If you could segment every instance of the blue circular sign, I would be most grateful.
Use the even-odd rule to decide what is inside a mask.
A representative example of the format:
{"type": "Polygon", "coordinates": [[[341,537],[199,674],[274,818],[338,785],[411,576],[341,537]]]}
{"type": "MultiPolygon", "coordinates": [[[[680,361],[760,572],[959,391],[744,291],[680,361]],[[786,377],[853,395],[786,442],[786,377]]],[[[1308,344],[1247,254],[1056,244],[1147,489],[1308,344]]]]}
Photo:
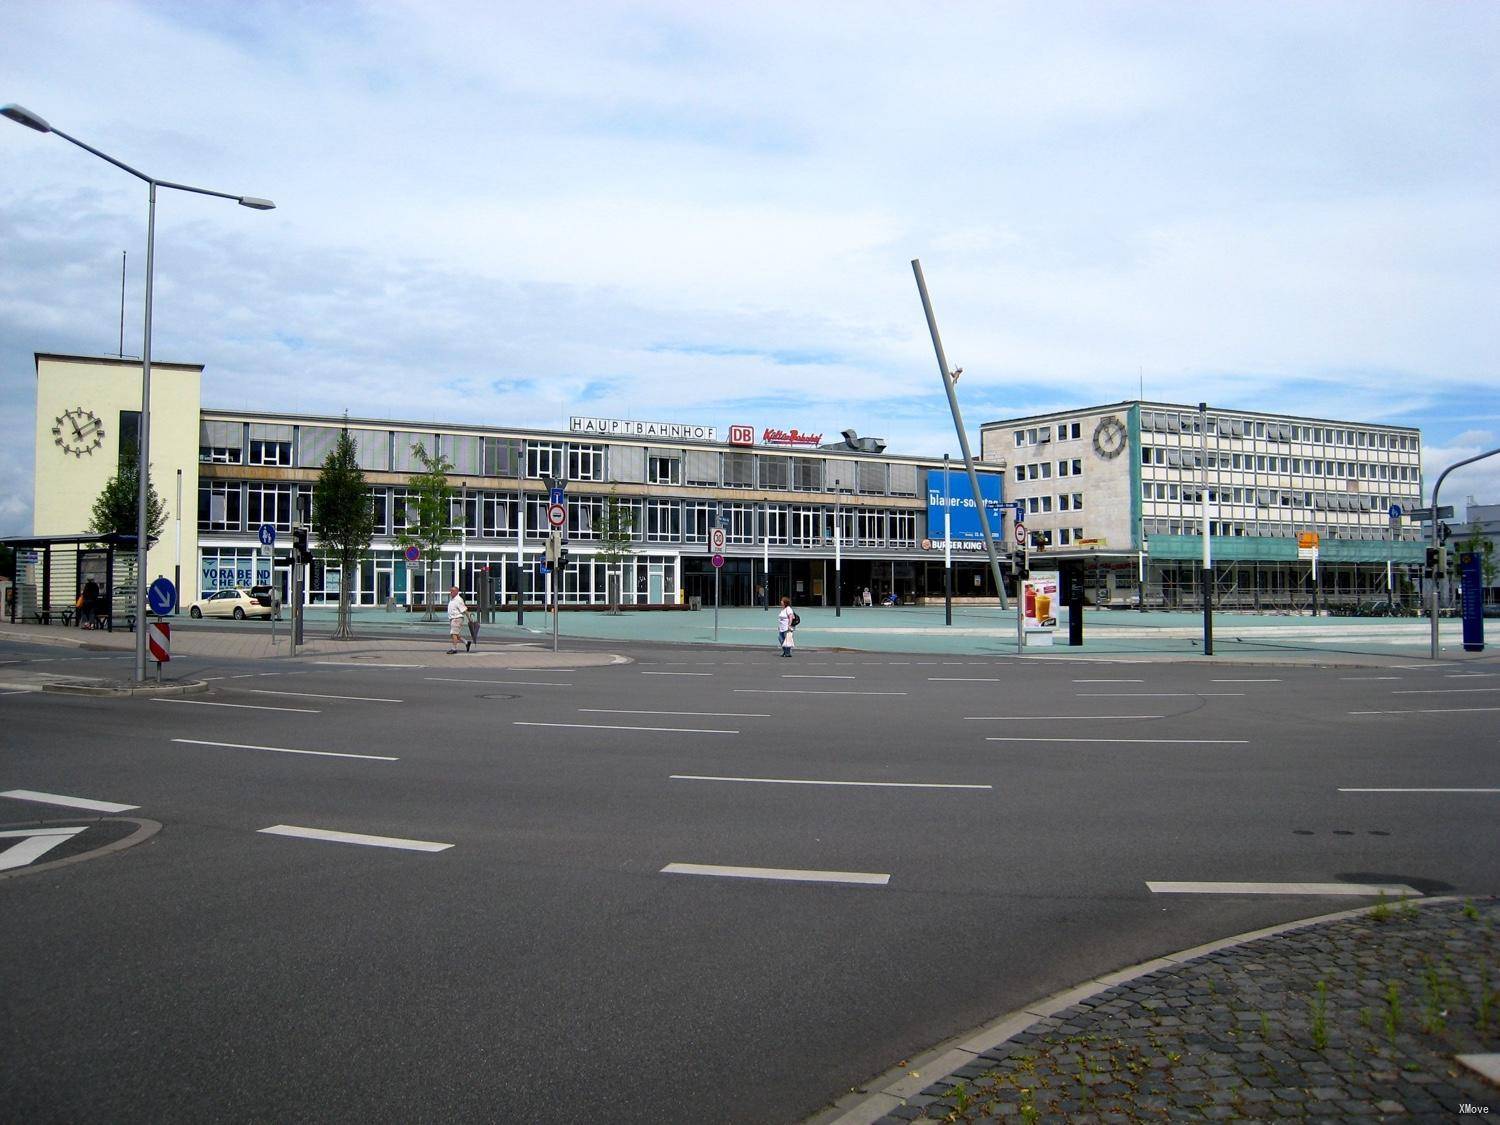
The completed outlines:
{"type": "Polygon", "coordinates": [[[1389,518],[1393,520],[1399,519],[1402,515],[1403,511],[1399,504],[1392,504],[1388,510],[1389,518]]]}
{"type": "Polygon", "coordinates": [[[159,616],[172,615],[177,605],[177,591],[173,582],[165,577],[159,577],[148,587],[148,604],[151,612],[159,616]]]}
{"type": "Polygon", "coordinates": [[[261,545],[268,547],[273,547],[276,539],[276,530],[273,524],[265,523],[258,527],[258,538],[261,545]]]}

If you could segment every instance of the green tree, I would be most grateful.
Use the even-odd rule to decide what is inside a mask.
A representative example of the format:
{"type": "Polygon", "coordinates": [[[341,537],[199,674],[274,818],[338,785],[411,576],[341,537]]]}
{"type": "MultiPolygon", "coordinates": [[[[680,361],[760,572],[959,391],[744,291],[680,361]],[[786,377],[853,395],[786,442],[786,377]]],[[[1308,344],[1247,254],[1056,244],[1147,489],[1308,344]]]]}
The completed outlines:
{"type": "Polygon", "coordinates": [[[597,558],[615,569],[610,587],[610,615],[620,615],[620,596],[623,583],[623,562],[633,557],[632,540],[635,524],[634,515],[629,505],[621,500],[612,488],[611,494],[606,498],[595,530],[598,537],[597,558]]]}
{"type": "Polygon", "coordinates": [[[313,491],[313,530],[325,559],[337,560],[341,572],[340,591],[335,639],[349,639],[352,635],[350,613],[351,586],[361,558],[367,553],[374,530],[374,517],[363,472],[359,466],[355,443],[345,427],[325,460],[313,491]]]}
{"type": "Polygon", "coordinates": [[[406,530],[395,537],[401,546],[416,546],[421,550],[423,561],[425,620],[433,620],[433,602],[430,575],[430,564],[440,557],[441,548],[453,539],[452,502],[458,491],[449,483],[448,474],[454,466],[439,453],[429,455],[420,441],[411,447],[414,456],[423,467],[423,471],[412,476],[409,488],[413,499],[408,502],[406,530]]]}
{"type": "MultiPolygon", "coordinates": [[[[138,529],[139,458],[131,450],[123,451],[117,473],[107,482],[94,502],[89,530],[100,535],[116,534],[134,536],[138,529]]],[[[148,479],[148,539],[159,537],[165,522],[165,505],[148,479]]]]}

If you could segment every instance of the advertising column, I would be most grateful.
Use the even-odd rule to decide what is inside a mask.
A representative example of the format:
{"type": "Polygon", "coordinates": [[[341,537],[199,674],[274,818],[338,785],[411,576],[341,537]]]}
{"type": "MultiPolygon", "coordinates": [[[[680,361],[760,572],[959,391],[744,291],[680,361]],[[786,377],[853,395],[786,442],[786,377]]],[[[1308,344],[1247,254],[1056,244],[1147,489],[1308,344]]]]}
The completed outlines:
{"type": "Polygon", "coordinates": [[[1022,584],[1022,611],[1025,640],[1027,647],[1044,647],[1053,645],[1053,632],[1057,625],[1056,611],[1059,603],[1060,588],[1058,571],[1033,570],[1022,584]]]}

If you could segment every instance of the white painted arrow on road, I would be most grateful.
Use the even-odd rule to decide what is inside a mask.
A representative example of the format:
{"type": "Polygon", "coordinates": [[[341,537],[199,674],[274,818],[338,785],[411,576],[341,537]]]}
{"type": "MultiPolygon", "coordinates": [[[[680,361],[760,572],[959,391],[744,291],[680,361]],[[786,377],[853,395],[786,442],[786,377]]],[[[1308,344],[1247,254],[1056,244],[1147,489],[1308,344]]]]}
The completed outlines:
{"type": "Polygon", "coordinates": [[[17,839],[21,841],[0,852],[0,870],[4,870],[26,866],[75,835],[85,830],[86,826],[43,828],[7,831],[0,831],[0,839],[17,839]]]}

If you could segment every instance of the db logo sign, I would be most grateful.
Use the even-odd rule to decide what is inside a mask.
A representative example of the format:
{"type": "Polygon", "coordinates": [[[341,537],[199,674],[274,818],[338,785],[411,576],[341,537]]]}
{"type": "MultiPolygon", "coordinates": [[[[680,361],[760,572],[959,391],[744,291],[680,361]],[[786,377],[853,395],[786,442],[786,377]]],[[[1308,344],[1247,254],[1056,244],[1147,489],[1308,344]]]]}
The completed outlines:
{"type": "Polygon", "coordinates": [[[736,445],[748,446],[754,444],[754,428],[750,426],[738,425],[731,425],[729,429],[729,444],[736,445]]]}

